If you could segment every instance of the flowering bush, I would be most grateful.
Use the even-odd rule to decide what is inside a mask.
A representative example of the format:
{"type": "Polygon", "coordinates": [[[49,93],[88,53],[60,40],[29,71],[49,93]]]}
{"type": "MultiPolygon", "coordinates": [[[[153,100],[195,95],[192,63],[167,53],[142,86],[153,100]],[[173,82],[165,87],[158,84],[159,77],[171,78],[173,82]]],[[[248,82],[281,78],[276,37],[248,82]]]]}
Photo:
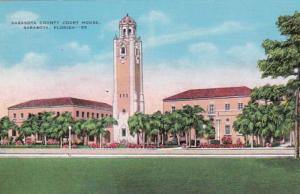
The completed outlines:
{"type": "Polygon", "coordinates": [[[75,144],[71,144],[73,145],[71,146],[73,149],[79,147],[75,144]]]}
{"type": "Polygon", "coordinates": [[[128,144],[128,148],[143,148],[143,145],[141,144],[128,144]]]}
{"type": "Polygon", "coordinates": [[[1,143],[3,145],[8,145],[10,143],[9,140],[5,139],[3,139],[1,143]]]}
{"type": "Polygon", "coordinates": [[[222,141],[223,144],[232,144],[232,140],[231,136],[223,136],[222,141]]]}
{"type": "Polygon", "coordinates": [[[108,144],[103,147],[107,148],[117,148],[121,145],[118,143],[110,143],[112,144],[108,144]]]}
{"type": "Polygon", "coordinates": [[[25,140],[25,144],[28,145],[32,145],[33,143],[32,139],[30,138],[26,138],[25,140]]]}
{"type": "Polygon", "coordinates": [[[55,139],[48,139],[47,142],[47,144],[52,145],[58,145],[59,143],[59,141],[55,139]]]}
{"type": "Polygon", "coordinates": [[[239,137],[236,142],[237,145],[241,145],[242,143],[241,139],[239,137]]]}
{"type": "Polygon", "coordinates": [[[19,140],[14,143],[17,145],[22,145],[23,144],[21,140],[19,140]]]}
{"type": "Polygon", "coordinates": [[[245,145],[241,143],[239,144],[213,144],[203,143],[202,145],[201,143],[199,147],[202,148],[241,148],[245,147],[245,145]]]}
{"type": "Polygon", "coordinates": [[[149,148],[152,149],[156,148],[156,145],[154,144],[149,144],[145,146],[145,148],[149,148]]]}
{"type": "Polygon", "coordinates": [[[96,143],[92,143],[88,145],[90,148],[99,148],[99,147],[96,143]]]}

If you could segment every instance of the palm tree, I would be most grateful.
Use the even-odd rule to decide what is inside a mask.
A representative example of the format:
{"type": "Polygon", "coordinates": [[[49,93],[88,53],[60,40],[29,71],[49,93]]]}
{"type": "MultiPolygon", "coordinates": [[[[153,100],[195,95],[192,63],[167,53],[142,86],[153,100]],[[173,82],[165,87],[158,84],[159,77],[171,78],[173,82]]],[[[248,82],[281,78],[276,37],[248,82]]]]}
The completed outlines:
{"type": "Polygon", "coordinates": [[[102,147],[102,135],[103,135],[108,132],[106,130],[109,127],[113,127],[111,126],[116,125],[118,124],[117,120],[112,117],[106,117],[102,118],[102,120],[101,124],[99,123],[99,119],[96,125],[97,128],[99,126],[97,125],[103,126],[105,130],[104,132],[105,133],[100,133],[100,147],[102,147]]]}
{"type": "MultiPolygon", "coordinates": [[[[200,124],[203,123],[204,123],[204,118],[202,114],[204,111],[205,110],[198,106],[191,107],[193,106],[187,105],[185,106],[183,106],[182,113],[184,122],[184,126],[187,138],[186,139],[188,140],[187,143],[190,148],[191,146],[191,130],[194,129],[196,130],[197,127],[200,127],[199,129],[201,129],[201,128],[200,124]]],[[[196,135],[194,141],[196,142],[196,135]]]]}
{"type": "Polygon", "coordinates": [[[261,128],[263,124],[261,121],[265,119],[262,119],[263,114],[260,111],[257,103],[250,103],[244,108],[242,114],[238,116],[237,120],[234,123],[234,129],[245,136],[247,135],[251,135],[251,148],[253,148],[254,142],[254,134],[258,133],[258,128],[261,128]]]}
{"type": "Polygon", "coordinates": [[[20,134],[18,135],[22,138],[27,138],[25,137],[35,134],[33,135],[37,135],[39,131],[40,123],[38,116],[39,115],[31,114],[30,114],[28,118],[24,121],[19,129],[20,134]]]}
{"type": "Polygon", "coordinates": [[[81,135],[79,136],[83,137],[83,144],[86,145],[87,145],[89,133],[89,131],[86,127],[85,125],[87,121],[83,119],[81,119],[76,121],[75,121],[74,125],[73,128],[74,126],[74,131],[76,135],[81,135]]]}
{"type": "Polygon", "coordinates": [[[96,135],[94,136],[99,137],[99,143],[100,149],[102,146],[102,137],[106,132],[106,128],[111,127],[109,126],[116,125],[117,123],[117,122],[114,118],[110,117],[104,117],[106,118],[96,119],[92,119],[87,121],[86,128],[91,132],[88,132],[92,135],[96,135]]]}
{"type": "Polygon", "coordinates": [[[155,139],[158,147],[160,143],[159,138],[161,133],[161,142],[163,142],[164,135],[163,137],[164,129],[163,117],[164,115],[159,111],[156,112],[150,116],[150,135],[152,136],[156,136],[155,139]]]}
{"type": "Polygon", "coordinates": [[[0,141],[2,142],[3,139],[7,137],[8,137],[8,133],[9,129],[17,130],[15,129],[17,129],[17,125],[12,121],[10,120],[8,116],[5,116],[0,119],[0,141]]]}
{"type": "Polygon", "coordinates": [[[42,136],[43,134],[44,140],[44,144],[47,145],[47,137],[51,131],[52,123],[53,125],[55,117],[54,113],[50,112],[44,112],[39,115],[40,125],[40,127],[38,131],[42,136]]]}
{"type": "Polygon", "coordinates": [[[63,137],[68,133],[68,129],[70,125],[73,129],[74,121],[74,120],[70,112],[65,112],[60,115],[56,117],[55,116],[55,121],[52,129],[52,133],[51,133],[53,137],[61,139],[60,140],[60,147],[62,147],[63,143],[63,137]]]}
{"type": "Polygon", "coordinates": [[[168,124],[167,124],[169,128],[169,132],[170,132],[176,136],[177,138],[177,143],[179,147],[180,145],[180,136],[184,131],[185,126],[184,125],[184,119],[182,115],[182,110],[178,110],[174,111],[168,115],[168,119],[167,120],[168,124]]]}
{"type": "Polygon", "coordinates": [[[141,133],[142,135],[143,143],[143,147],[145,147],[146,139],[147,134],[149,133],[150,125],[150,119],[149,115],[143,114],[145,113],[138,112],[136,113],[130,117],[129,116],[128,124],[130,132],[133,136],[133,134],[137,134],[137,138],[139,138],[139,134],[141,133]]]}

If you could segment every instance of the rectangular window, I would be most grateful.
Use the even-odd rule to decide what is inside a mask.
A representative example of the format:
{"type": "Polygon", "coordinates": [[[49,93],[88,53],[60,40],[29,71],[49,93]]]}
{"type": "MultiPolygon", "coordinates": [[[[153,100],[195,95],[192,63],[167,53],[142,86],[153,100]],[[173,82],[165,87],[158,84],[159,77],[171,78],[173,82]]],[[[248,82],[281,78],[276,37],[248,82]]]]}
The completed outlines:
{"type": "Polygon", "coordinates": [[[101,114],[101,118],[105,117],[104,116],[104,114],[101,114]]]}
{"type": "Polygon", "coordinates": [[[94,136],[89,136],[89,141],[94,141],[94,136]]]}
{"type": "Polygon", "coordinates": [[[86,117],[85,116],[85,112],[82,112],[82,118],[86,117]]]}
{"type": "Polygon", "coordinates": [[[23,119],[24,118],[24,114],[22,112],[21,114],[21,118],[23,119]]]}
{"type": "Polygon", "coordinates": [[[173,111],[177,110],[176,109],[175,106],[172,106],[171,109],[173,111]]]}
{"type": "Polygon", "coordinates": [[[87,112],[87,118],[89,118],[90,114],[91,113],[87,112]]]}
{"type": "Polygon", "coordinates": [[[13,118],[16,119],[16,113],[13,113],[13,118]]]}
{"type": "Polygon", "coordinates": [[[214,114],[215,112],[215,108],[214,104],[210,104],[209,107],[208,113],[210,114],[214,114]]]}
{"type": "Polygon", "coordinates": [[[238,110],[242,110],[244,107],[243,103],[238,103],[238,110]]]}
{"type": "Polygon", "coordinates": [[[98,114],[97,112],[96,117],[99,118],[99,113],[98,114]]]}
{"type": "Polygon", "coordinates": [[[231,133],[230,125],[225,125],[225,135],[230,135],[231,133]]]}
{"type": "Polygon", "coordinates": [[[125,137],[126,135],[126,128],[122,128],[122,136],[125,137]]]}
{"type": "Polygon", "coordinates": [[[12,136],[15,137],[16,135],[16,130],[12,130],[12,136]]]}
{"type": "Polygon", "coordinates": [[[229,111],[230,109],[230,104],[225,104],[225,111],[229,111]]]}

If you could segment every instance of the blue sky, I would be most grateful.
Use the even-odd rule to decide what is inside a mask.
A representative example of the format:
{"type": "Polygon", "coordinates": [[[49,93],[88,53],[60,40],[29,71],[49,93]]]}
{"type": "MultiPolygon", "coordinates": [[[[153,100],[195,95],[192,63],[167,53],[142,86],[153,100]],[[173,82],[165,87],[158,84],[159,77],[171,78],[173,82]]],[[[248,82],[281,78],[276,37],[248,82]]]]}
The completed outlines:
{"type": "Polygon", "coordinates": [[[63,96],[72,96],[110,102],[112,95],[105,95],[103,91],[112,89],[112,39],[118,31],[118,21],[127,13],[135,19],[138,24],[138,34],[142,37],[144,49],[145,94],[150,112],[161,107],[161,99],[167,96],[186,89],[194,88],[239,85],[247,85],[251,87],[262,84],[269,81],[260,80],[259,73],[256,67],[256,61],[265,55],[260,45],[265,38],[282,39],[275,25],[278,16],[282,15],[291,14],[300,9],[300,1],[267,0],[263,1],[255,0],[198,0],[180,1],[176,0],[154,1],[139,0],[127,1],[92,1],[13,1],[0,3],[0,58],[0,86],[7,88],[0,100],[4,101],[0,108],[4,109],[12,103],[33,98],[63,96]],[[9,24],[14,19],[55,20],[95,20],[100,21],[99,25],[89,26],[87,30],[26,30],[9,24]],[[20,88],[20,78],[22,83],[20,88]]]}

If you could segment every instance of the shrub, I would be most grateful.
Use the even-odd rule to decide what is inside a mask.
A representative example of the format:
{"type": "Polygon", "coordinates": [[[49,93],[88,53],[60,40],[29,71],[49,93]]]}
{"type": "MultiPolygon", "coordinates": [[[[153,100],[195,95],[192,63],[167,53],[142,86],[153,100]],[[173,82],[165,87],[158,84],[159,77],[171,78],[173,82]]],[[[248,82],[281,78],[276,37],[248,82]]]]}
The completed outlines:
{"type": "Polygon", "coordinates": [[[1,145],[8,145],[10,143],[8,139],[3,139],[1,143],[1,145]]]}
{"type": "Polygon", "coordinates": [[[202,145],[201,143],[199,147],[202,148],[242,148],[246,146],[243,144],[211,144],[203,143],[202,145]]]}
{"type": "Polygon", "coordinates": [[[14,143],[17,145],[23,145],[22,141],[19,140],[14,143]]]}
{"type": "Polygon", "coordinates": [[[222,141],[223,144],[232,144],[232,140],[231,136],[223,136],[222,141]]]}
{"type": "Polygon", "coordinates": [[[59,143],[59,141],[55,139],[48,139],[47,142],[47,144],[52,145],[58,145],[59,143]]]}
{"type": "Polygon", "coordinates": [[[25,140],[25,144],[28,145],[32,145],[33,143],[32,139],[30,138],[26,138],[25,140]]]}
{"type": "Polygon", "coordinates": [[[128,148],[143,148],[143,145],[141,144],[128,144],[128,148]]]}
{"type": "Polygon", "coordinates": [[[152,144],[149,144],[145,146],[145,148],[149,148],[152,149],[156,148],[156,145],[152,144]]]}
{"type": "Polygon", "coordinates": [[[274,141],[271,145],[272,147],[276,147],[280,146],[280,142],[276,141],[274,141]]]}
{"type": "Polygon", "coordinates": [[[76,144],[72,144],[72,148],[77,148],[77,145],[76,144]]]}
{"type": "Polygon", "coordinates": [[[99,148],[99,147],[96,143],[93,143],[88,145],[90,148],[99,148]]]}
{"type": "Polygon", "coordinates": [[[220,140],[212,139],[213,140],[209,140],[209,144],[220,144],[220,140]]]}

